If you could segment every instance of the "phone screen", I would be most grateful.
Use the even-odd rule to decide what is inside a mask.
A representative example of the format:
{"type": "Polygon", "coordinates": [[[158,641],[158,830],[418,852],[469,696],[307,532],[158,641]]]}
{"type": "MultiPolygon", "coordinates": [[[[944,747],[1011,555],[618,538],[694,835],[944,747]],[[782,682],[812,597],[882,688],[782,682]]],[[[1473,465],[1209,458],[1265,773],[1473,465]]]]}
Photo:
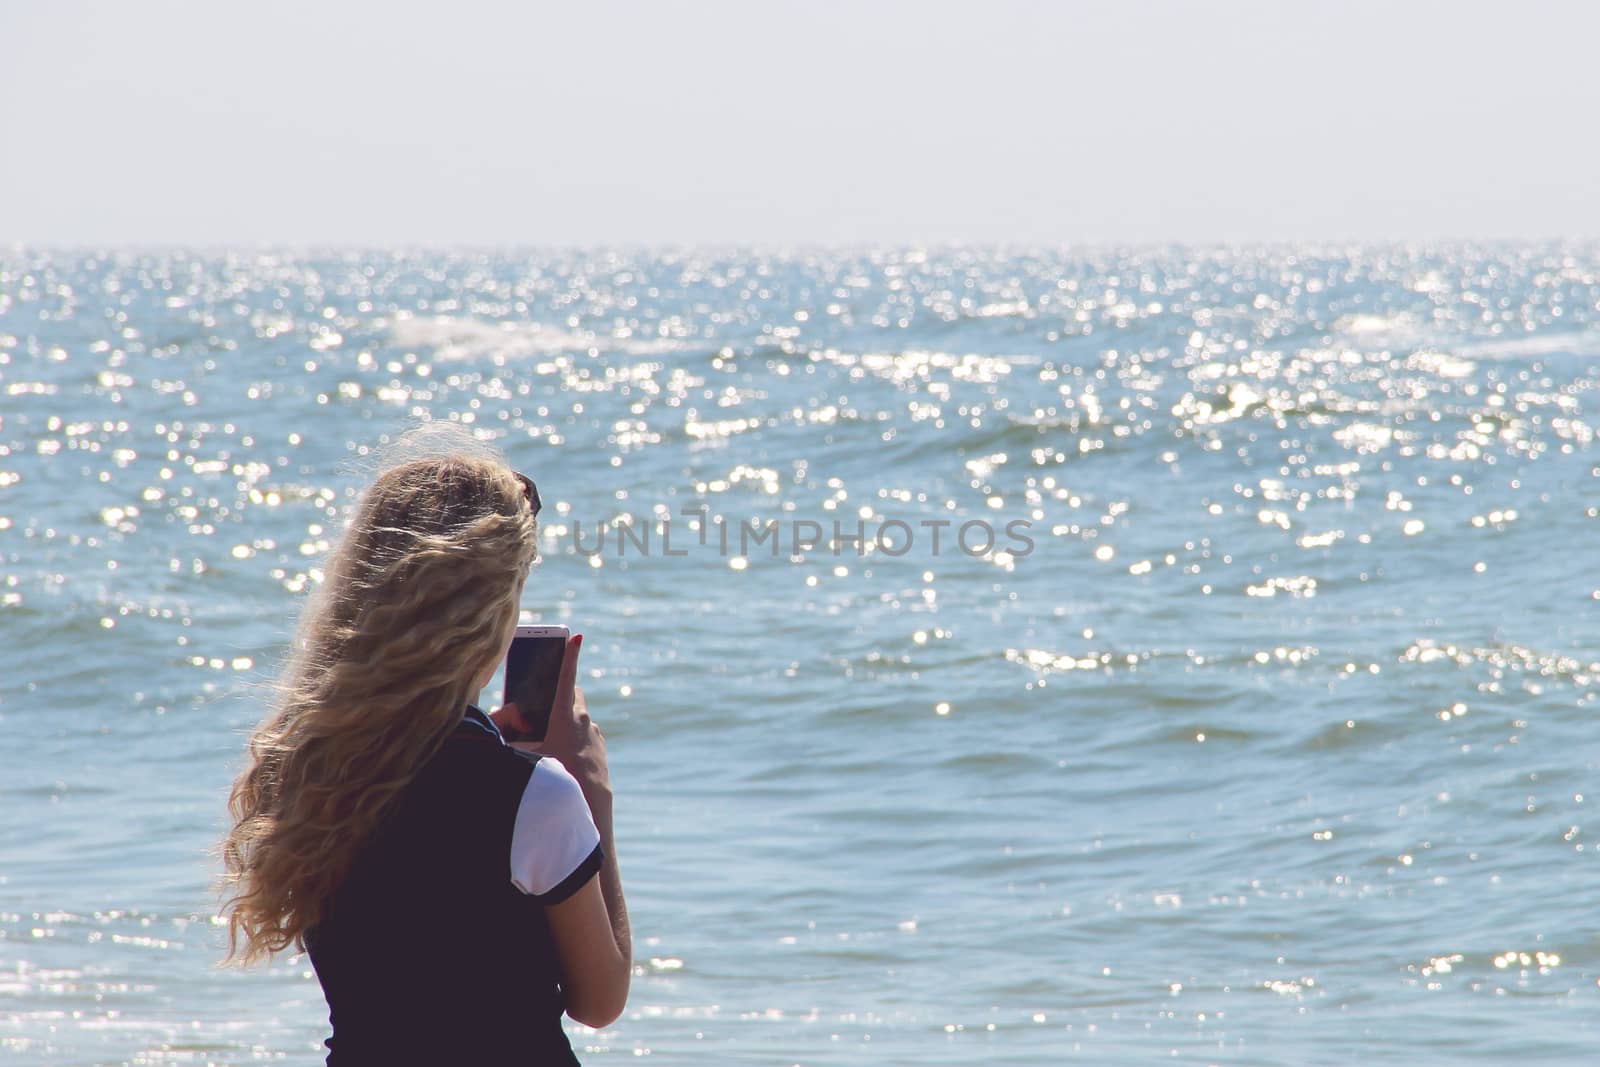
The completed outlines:
{"type": "Polygon", "coordinates": [[[536,635],[515,635],[509,649],[505,672],[504,703],[515,703],[531,732],[526,735],[504,730],[508,740],[541,741],[546,734],[563,661],[567,638],[564,626],[559,632],[536,635]]]}

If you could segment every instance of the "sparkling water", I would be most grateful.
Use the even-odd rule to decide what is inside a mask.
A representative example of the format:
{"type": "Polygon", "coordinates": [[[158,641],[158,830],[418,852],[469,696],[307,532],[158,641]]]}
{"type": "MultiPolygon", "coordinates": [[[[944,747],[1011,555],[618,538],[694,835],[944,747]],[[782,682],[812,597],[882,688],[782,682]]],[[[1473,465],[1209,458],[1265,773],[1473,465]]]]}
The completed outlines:
{"type": "Polygon", "coordinates": [[[1582,245],[1224,249],[444,253],[11,252],[0,254],[0,1044],[15,1064],[315,1062],[328,1024],[320,990],[303,955],[246,972],[223,970],[214,883],[226,792],[305,593],[386,441],[423,419],[460,421],[536,479],[544,500],[542,560],[525,589],[526,616],[585,633],[583,684],[609,744],[637,966],[628,1011],[606,1031],[571,1030],[584,1062],[879,1064],[1580,1062],[1600,1039],[1600,920],[1596,908],[1600,742],[1600,249],[1582,245]]]}

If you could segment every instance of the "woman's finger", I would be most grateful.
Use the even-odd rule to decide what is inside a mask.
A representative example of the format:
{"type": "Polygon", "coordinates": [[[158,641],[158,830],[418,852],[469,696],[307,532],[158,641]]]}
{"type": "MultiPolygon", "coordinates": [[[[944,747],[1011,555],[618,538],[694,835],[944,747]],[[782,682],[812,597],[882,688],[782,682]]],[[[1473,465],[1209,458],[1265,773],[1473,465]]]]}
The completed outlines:
{"type": "Polygon", "coordinates": [[[570,732],[574,716],[574,683],[582,635],[574,635],[568,639],[565,650],[553,701],[547,737],[554,738],[563,737],[570,732]]]}
{"type": "Polygon", "coordinates": [[[557,703],[558,709],[564,700],[570,706],[576,680],[578,662],[583,635],[578,633],[569,638],[564,654],[561,672],[558,678],[557,693],[557,703]]]}
{"type": "Polygon", "coordinates": [[[507,703],[501,707],[490,711],[488,715],[492,722],[503,732],[509,729],[518,733],[525,733],[529,731],[527,725],[515,703],[507,703]]]}

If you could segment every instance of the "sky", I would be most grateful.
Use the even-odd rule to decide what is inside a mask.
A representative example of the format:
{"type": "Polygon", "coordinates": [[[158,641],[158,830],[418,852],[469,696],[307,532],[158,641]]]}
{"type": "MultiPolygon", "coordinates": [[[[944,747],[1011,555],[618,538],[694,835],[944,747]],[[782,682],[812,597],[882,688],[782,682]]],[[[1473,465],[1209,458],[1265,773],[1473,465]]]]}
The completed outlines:
{"type": "Polygon", "coordinates": [[[1600,5],[1585,3],[1268,2],[1264,3],[828,2],[446,2],[102,3],[0,1],[0,245],[604,245],[1125,244],[1468,239],[1579,240],[1600,237],[1600,81],[1592,48],[1600,36],[1600,5]]]}

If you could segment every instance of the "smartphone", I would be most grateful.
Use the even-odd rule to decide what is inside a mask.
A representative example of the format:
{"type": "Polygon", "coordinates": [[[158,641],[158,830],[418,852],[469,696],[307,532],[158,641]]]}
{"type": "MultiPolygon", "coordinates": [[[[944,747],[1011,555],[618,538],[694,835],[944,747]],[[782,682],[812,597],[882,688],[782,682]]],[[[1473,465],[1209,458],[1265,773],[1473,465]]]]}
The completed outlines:
{"type": "Polygon", "coordinates": [[[542,741],[547,732],[570,631],[565,625],[517,626],[508,654],[504,675],[505,685],[502,703],[514,703],[530,728],[528,734],[504,729],[505,738],[514,741],[542,741]]]}

